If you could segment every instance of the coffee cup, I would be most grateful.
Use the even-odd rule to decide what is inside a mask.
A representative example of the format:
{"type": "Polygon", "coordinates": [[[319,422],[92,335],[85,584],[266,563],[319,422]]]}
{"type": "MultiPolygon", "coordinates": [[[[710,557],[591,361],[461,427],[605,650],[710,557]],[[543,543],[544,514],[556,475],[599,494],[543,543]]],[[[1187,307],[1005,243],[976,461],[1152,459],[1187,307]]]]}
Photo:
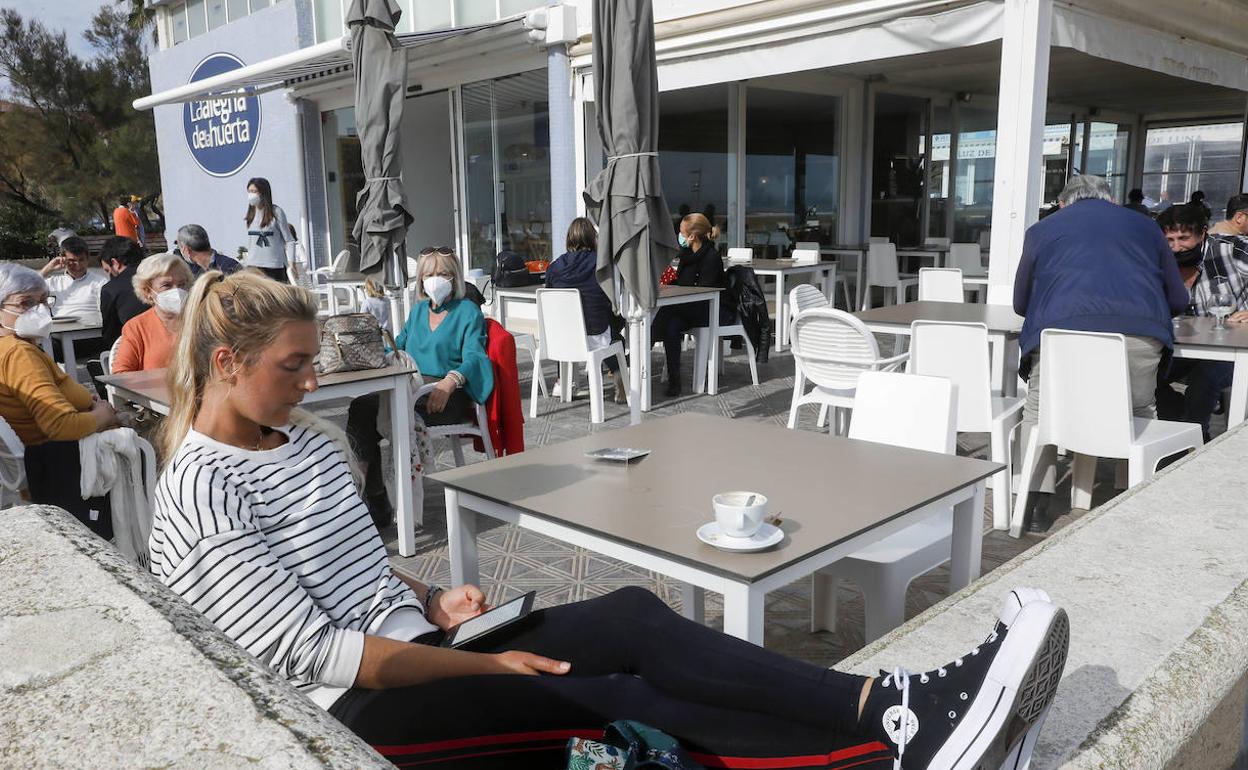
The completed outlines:
{"type": "Polygon", "coordinates": [[[729,537],[744,538],[752,537],[760,528],[766,513],[767,498],[762,494],[745,491],[735,491],[716,494],[712,500],[717,523],[722,534],[729,537]]]}

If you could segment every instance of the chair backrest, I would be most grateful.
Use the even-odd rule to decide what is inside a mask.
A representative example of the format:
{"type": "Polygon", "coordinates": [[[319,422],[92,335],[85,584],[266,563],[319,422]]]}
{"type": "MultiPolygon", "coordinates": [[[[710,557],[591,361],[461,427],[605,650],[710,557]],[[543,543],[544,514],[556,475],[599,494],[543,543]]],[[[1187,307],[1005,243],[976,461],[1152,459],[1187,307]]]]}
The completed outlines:
{"type": "Polygon", "coordinates": [[[1101,457],[1127,458],[1133,434],[1130,383],[1124,335],[1052,329],[1046,329],[1041,333],[1039,429],[1046,442],[1063,446],[1069,451],[1101,457]]]}
{"type": "Polygon", "coordinates": [[[790,342],[795,364],[807,378],[820,387],[836,389],[850,389],[855,386],[861,373],[877,368],[880,356],[875,337],[858,318],[848,313],[824,306],[798,312],[792,319],[790,342]]]}
{"type": "Polygon", "coordinates": [[[812,284],[797,284],[789,293],[790,318],[803,311],[813,308],[827,308],[831,306],[822,291],[812,284]]]}
{"type": "Polygon", "coordinates": [[[952,243],[946,261],[947,267],[957,267],[965,272],[984,273],[984,268],[982,262],[980,246],[976,243],[952,243]]]}
{"type": "Polygon", "coordinates": [[[957,396],[957,430],[964,432],[989,432],[992,424],[990,350],[987,326],[982,323],[950,323],[919,320],[912,323],[910,357],[907,364],[907,371],[914,374],[947,378],[955,383],[957,396]]]}
{"type": "Polygon", "coordinates": [[[919,275],[918,297],[920,301],[963,302],[965,297],[963,286],[962,271],[956,268],[920,268],[919,275]]]}
{"type": "Polygon", "coordinates": [[[876,286],[895,286],[899,281],[898,263],[895,245],[887,242],[883,243],[874,242],[869,245],[867,261],[867,283],[876,286]]]}
{"type": "Polygon", "coordinates": [[[119,336],[110,347],[109,351],[105,354],[101,355],[101,365],[105,375],[110,375],[113,373],[112,366],[117,354],[122,339],[119,336]]]}
{"type": "Polygon", "coordinates": [[[929,237],[924,240],[924,245],[942,247],[948,247],[951,243],[951,239],[946,237],[929,237]]]}
{"type": "Polygon", "coordinates": [[[536,291],[540,346],[542,358],[567,362],[579,362],[588,360],[588,346],[579,290],[573,289],[540,289],[536,291]]]}
{"type": "Polygon", "coordinates": [[[890,241],[889,236],[871,236],[867,239],[869,244],[884,243],[889,243],[890,241]]]}
{"type": "Polygon", "coordinates": [[[815,251],[817,254],[820,250],[820,244],[817,242],[796,242],[793,247],[794,251],[815,251]]]}
{"type": "Polygon", "coordinates": [[[863,372],[859,378],[854,400],[854,410],[848,433],[849,438],[938,453],[953,454],[956,448],[956,386],[947,378],[891,372],[863,372]]]}
{"type": "Polygon", "coordinates": [[[813,250],[807,249],[796,249],[791,252],[790,257],[796,262],[806,264],[818,263],[820,260],[820,253],[817,248],[813,250]]]}
{"type": "Polygon", "coordinates": [[[731,263],[747,263],[753,260],[753,249],[746,247],[734,247],[728,249],[728,261],[731,263]]]}
{"type": "Polygon", "coordinates": [[[24,445],[8,423],[0,417],[0,507],[7,507],[21,503],[19,491],[25,484],[24,445]]]}

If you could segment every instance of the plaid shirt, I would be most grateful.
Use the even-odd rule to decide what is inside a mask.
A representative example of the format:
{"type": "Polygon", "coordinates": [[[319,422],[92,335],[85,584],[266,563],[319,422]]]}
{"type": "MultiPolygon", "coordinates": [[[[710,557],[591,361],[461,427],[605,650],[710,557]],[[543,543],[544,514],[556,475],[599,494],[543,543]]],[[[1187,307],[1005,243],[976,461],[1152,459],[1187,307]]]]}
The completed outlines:
{"type": "Polygon", "coordinates": [[[1209,315],[1208,306],[1212,278],[1226,277],[1237,300],[1236,310],[1248,310],[1248,238],[1238,236],[1208,235],[1204,245],[1204,257],[1198,268],[1196,280],[1190,290],[1191,300],[1187,313],[1202,316],[1209,315]]]}

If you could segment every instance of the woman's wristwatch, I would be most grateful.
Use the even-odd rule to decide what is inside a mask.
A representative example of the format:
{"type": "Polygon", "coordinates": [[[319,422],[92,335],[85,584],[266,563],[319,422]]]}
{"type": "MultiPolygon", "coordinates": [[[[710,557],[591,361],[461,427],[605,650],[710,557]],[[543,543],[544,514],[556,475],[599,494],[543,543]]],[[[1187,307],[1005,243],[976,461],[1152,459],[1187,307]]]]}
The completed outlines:
{"type": "Polygon", "coordinates": [[[427,617],[431,610],[433,601],[439,593],[443,592],[444,590],[441,586],[433,585],[429,585],[424,598],[424,612],[427,617]]]}

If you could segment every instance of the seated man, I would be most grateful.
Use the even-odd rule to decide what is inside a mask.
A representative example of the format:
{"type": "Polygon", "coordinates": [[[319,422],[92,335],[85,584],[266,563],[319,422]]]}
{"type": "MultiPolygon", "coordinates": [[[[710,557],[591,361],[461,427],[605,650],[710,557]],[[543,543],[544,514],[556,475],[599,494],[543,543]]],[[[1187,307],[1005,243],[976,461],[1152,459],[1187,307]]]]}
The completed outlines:
{"type": "Polygon", "coordinates": [[[77,236],[70,236],[60,243],[61,255],[49,261],[40,271],[55,299],[55,315],[98,316],[100,290],[109,278],[102,269],[88,269],[89,249],[86,241],[77,236]]]}
{"type": "MultiPolygon", "coordinates": [[[[1061,210],[1027,229],[1014,288],[1014,311],[1025,318],[1020,339],[1020,376],[1028,377],[1028,390],[1023,419],[1024,435],[1036,425],[1040,400],[1039,349],[1041,332],[1048,328],[1125,334],[1133,410],[1136,417],[1154,417],[1156,378],[1163,351],[1173,346],[1172,316],[1182,311],[1189,299],[1165,241],[1149,220],[1111,202],[1108,183],[1100,177],[1084,175],[1073,178],[1059,196],[1061,210]]],[[[1037,495],[1037,508],[1028,514],[1028,531],[1043,532],[1050,525],[1042,495],[1037,495]]]]}
{"type": "Polygon", "coordinates": [[[143,249],[135,242],[125,237],[115,236],[106,241],[101,250],[101,261],[106,272],[112,277],[100,290],[99,297],[103,344],[109,348],[119,338],[124,324],[132,318],[147,310],[147,305],[136,295],[133,283],[139,263],[146,257],[143,249]]]}
{"type": "Polygon", "coordinates": [[[1237,194],[1229,199],[1225,211],[1226,219],[1213,225],[1208,232],[1213,235],[1248,236],[1248,194],[1237,194]]]}
{"type": "Polygon", "coordinates": [[[187,262],[192,275],[196,277],[206,271],[217,270],[227,275],[231,274],[241,269],[241,263],[214,250],[211,246],[207,232],[202,226],[195,224],[187,224],[178,229],[177,242],[181,255],[187,262]]]}
{"type": "MultiPolygon", "coordinates": [[[[1186,313],[1199,316],[1209,315],[1210,286],[1214,278],[1227,278],[1236,299],[1236,312],[1228,319],[1233,322],[1248,322],[1248,289],[1242,271],[1248,271],[1248,238],[1207,233],[1203,211],[1189,204],[1171,207],[1161,214],[1157,221],[1173,254],[1185,285],[1189,288],[1191,300],[1186,313]]],[[[1218,403],[1221,391],[1232,384],[1233,362],[1179,359],[1172,362],[1158,389],[1158,402],[1162,418],[1200,423],[1206,443],[1210,440],[1210,418],[1218,403]],[[1180,396],[1170,385],[1180,382],[1186,383],[1186,392],[1180,396]]]]}

